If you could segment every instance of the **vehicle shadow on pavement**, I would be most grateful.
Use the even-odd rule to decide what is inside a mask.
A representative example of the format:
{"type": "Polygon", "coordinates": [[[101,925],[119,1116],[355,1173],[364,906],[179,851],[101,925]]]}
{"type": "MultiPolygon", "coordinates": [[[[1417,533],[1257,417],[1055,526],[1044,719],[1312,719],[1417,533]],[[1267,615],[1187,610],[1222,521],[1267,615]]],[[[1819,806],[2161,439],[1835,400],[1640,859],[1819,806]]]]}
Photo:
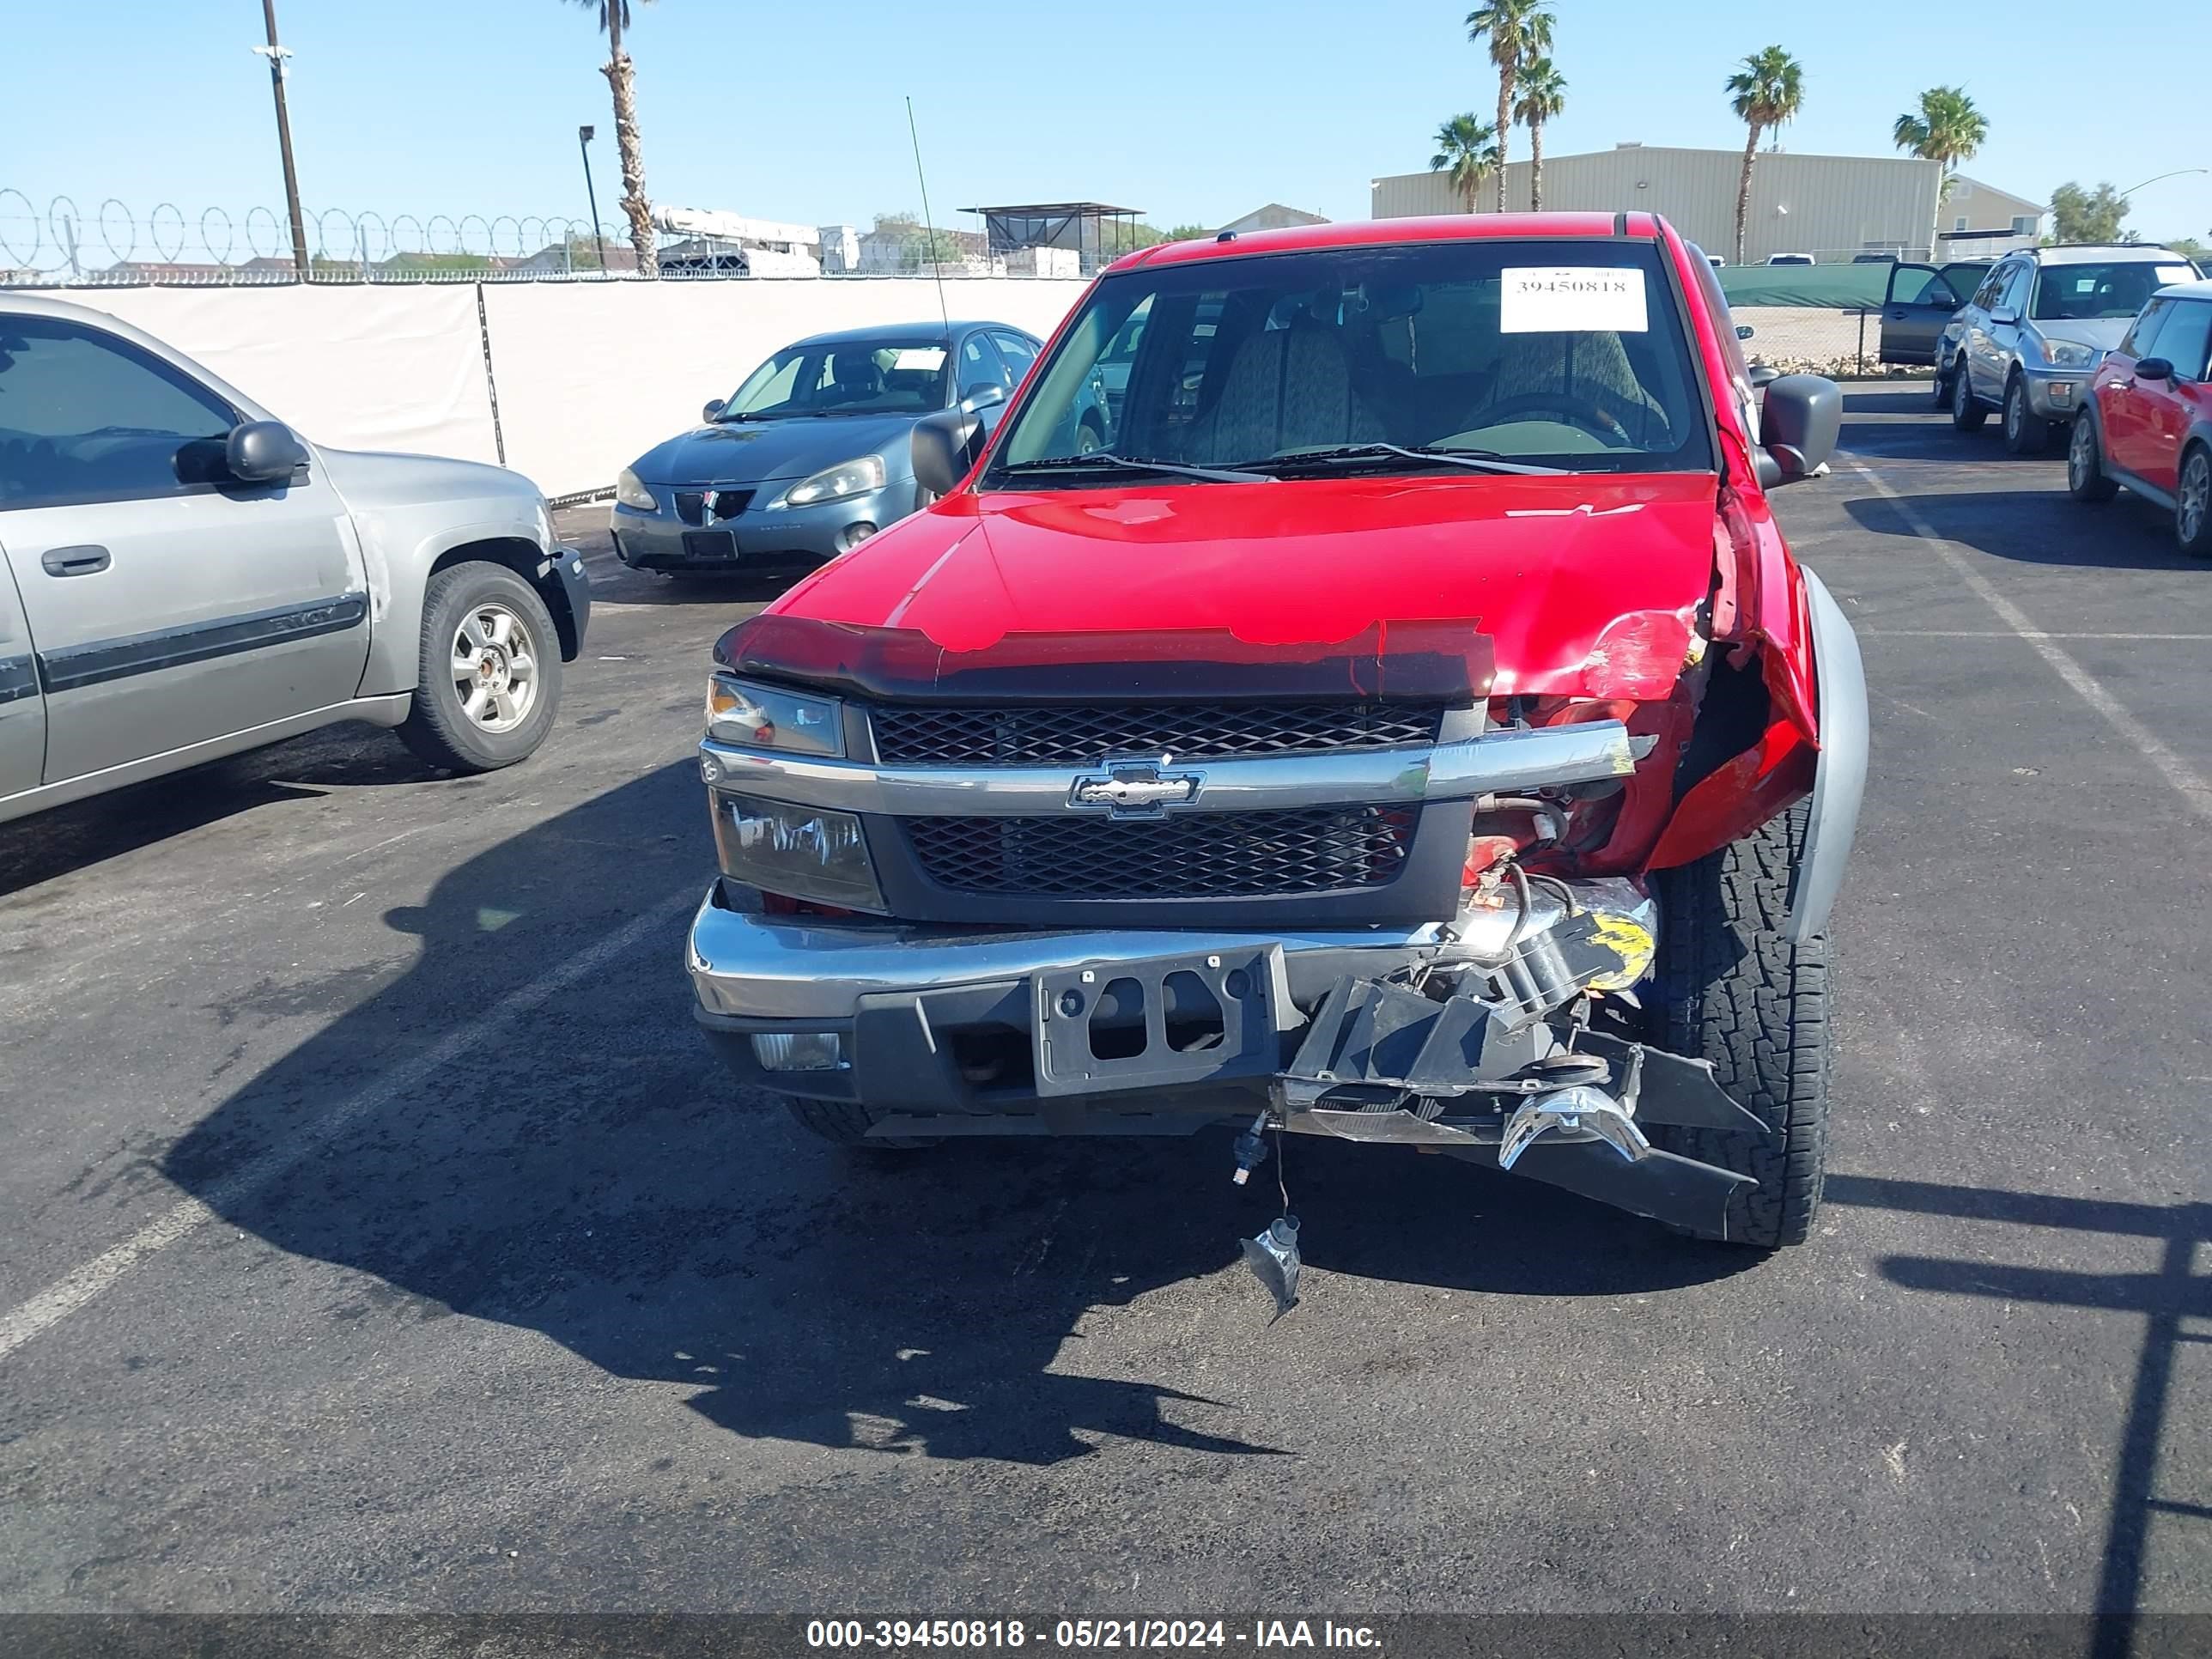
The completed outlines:
{"type": "MultiPolygon", "coordinates": [[[[1178,1140],[957,1142],[913,1154],[844,1152],[807,1138],[769,1097],[737,1090],[692,1026],[679,935],[713,860],[694,768],[662,767],[514,836],[444,876],[425,904],[385,918],[421,942],[416,963],[235,1091],[172,1148],[165,1173],[234,1226],[294,1255],[337,1264],[372,1281],[337,1291],[329,1317],[415,1323],[457,1313],[538,1331],[614,1376],[692,1388],[689,1407],[733,1434],[944,1458],[1050,1463],[1093,1451],[1085,1435],[1146,1437],[1221,1455],[1283,1453],[1241,1426],[1223,1364],[1169,1377],[1120,1376],[1085,1346],[1090,1315],[1173,1286],[1170,1314],[1244,1352],[1265,1341],[1271,1304],[1242,1267],[1237,1243],[1276,1212],[1276,1163],[1236,1188],[1226,1131],[1178,1140]],[[628,927],[636,937],[584,981],[529,1002],[529,986],[628,927]],[[270,1180],[241,1187],[236,1171],[306,1134],[312,1151],[270,1180]],[[402,1090],[379,1080],[466,1031],[459,1055],[402,1090]]],[[[1652,1224],[1518,1179],[1400,1150],[1293,1139],[1285,1173],[1305,1230],[1313,1294],[1362,1295],[1353,1279],[1413,1282],[1504,1296],[1602,1297],[1705,1282],[1754,1265],[1750,1254],[1671,1238],[1652,1224]]]]}
{"type": "Polygon", "coordinates": [[[1962,545],[2021,563],[2118,569],[2201,570],[2203,563],[2181,554],[2174,544],[2169,514],[2126,493],[2108,504],[2092,507],[2073,501],[2062,489],[1900,495],[1897,501],[1878,496],[1859,496],[1844,502],[1848,517],[1861,529],[1882,536],[1918,538],[1899,505],[1915,511],[1940,536],[1962,545]],[[2050,515],[2052,534],[2022,536],[2021,514],[2050,515]]]}
{"type": "MultiPolygon", "coordinates": [[[[2212,1279],[2196,1271],[2199,1248],[2212,1243],[2212,1203],[2148,1204],[1849,1176],[1831,1176],[1827,1194],[1832,1203],[2144,1240],[2161,1246],[2155,1267],[2144,1273],[2100,1273],[1993,1262],[1984,1255],[1953,1259],[1893,1255],[1879,1263],[1884,1278],[1905,1290],[2143,1316],[2147,1325],[2126,1402],[2094,1610],[2101,1615],[2134,1615],[2138,1609],[2154,1522],[2201,1525],[2212,1522],[2212,1507],[2203,1491],[2172,1494],[2158,1489],[2162,1455],[2181,1346],[2206,1340],[2182,1322],[2212,1318],[2212,1279]]],[[[2124,1659],[2131,1646],[2130,1619],[2099,1627],[2089,1659],[2124,1659]]],[[[2202,1474],[2183,1461],[2166,1473],[2185,1476],[2202,1474]]]]}
{"type": "Polygon", "coordinates": [[[46,811],[0,829],[0,896],[8,895],[276,802],[314,798],[319,786],[358,787],[431,781],[447,775],[416,759],[392,732],[364,723],[349,722],[46,811]]]}

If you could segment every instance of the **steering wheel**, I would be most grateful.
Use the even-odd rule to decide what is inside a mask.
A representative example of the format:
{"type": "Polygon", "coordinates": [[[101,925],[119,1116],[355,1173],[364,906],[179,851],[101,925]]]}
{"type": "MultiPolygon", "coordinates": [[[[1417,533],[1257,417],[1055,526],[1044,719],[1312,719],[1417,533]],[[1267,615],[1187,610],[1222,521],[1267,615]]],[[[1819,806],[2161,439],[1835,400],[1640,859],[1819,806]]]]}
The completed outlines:
{"type": "Polygon", "coordinates": [[[1622,422],[1593,400],[1562,392],[1537,392],[1512,397],[1480,411],[1483,426],[1499,425],[1514,417],[1530,414],[1548,414],[1560,417],[1565,422],[1594,436],[1612,447],[1627,447],[1632,442],[1622,422]]]}

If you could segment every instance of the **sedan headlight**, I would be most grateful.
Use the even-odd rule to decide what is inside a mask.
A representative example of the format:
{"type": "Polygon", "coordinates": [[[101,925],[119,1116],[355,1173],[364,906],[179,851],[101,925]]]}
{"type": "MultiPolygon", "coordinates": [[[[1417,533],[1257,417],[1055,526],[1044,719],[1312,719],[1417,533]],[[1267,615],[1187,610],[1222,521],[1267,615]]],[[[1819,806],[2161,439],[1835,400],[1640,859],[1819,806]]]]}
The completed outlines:
{"type": "Polygon", "coordinates": [[[854,497],[883,487],[886,478],[884,463],[878,456],[866,456],[829,467],[793,486],[782,497],[782,505],[795,507],[817,505],[854,497]]]}
{"type": "Polygon", "coordinates": [[[619,472],[615,489],[615,499],[620,504],[641,511],[651,512],[658,510],[658,501],[633,469],[626,467],[619,472]]]}
{"type": "Polygon", "coordinates": [[[2039,342],[2040,350],[2045,361],[2054,366],[2071,368],[2087,367],[2096,362],[2100,355],[2096,349],[2081,343],[2062,340],[2044,339],[2039,342]]]}
{"type": "Polygon", "coordinates": [[[715,673],[711,678],[705,708],[708,737],[742,746],[836,758],[844,754],[842,707],[837,700],[802,695],[715,673]]]}

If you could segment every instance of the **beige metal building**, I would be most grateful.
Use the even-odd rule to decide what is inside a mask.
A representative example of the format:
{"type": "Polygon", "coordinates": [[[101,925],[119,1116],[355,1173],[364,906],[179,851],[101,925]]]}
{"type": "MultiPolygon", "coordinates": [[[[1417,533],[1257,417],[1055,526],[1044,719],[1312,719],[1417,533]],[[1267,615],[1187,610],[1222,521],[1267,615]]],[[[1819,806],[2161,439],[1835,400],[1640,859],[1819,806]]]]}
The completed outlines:
{"type": "MultiPolygon", "coordinates": [[[[1755,164],[1743,258],[1756,264],[1777,253],[1808,253],[1824,261],[1848,260],[1855,252],[1884,252],[1924,258],[1939,229],[1940,164],[1915,158],[1839,156],[1761,151],[1755,164]]],[[[1666,216],[1686,238],[1729,259],[1735,258],[1734,226],[1742,152],[1623,144],[1611,150],[1546,157],[1543,177],[1546,210],[1650,210],[1666,216]]],[[[1462,212],[1463,204],[1442,173],[1428,172],[1373,179],[1370,212],[1377,218],[1462,212]]],[[[1528,207],[1530,165],[1525,158],[1508,164],[1504,194],[1508,210],[1528,207]]],[[[1493,187],[1486,185],[1480,200],[1486,210],[1493,187]]]]}

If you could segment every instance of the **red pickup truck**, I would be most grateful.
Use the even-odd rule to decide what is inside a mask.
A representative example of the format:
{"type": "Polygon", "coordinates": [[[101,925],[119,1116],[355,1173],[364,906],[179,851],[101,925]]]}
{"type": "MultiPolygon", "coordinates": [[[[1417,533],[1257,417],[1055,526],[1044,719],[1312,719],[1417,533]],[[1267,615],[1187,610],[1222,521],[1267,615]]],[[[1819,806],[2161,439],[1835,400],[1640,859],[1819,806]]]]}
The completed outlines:
{"type": "Polygon", "coordinates": [[[1866,700],[1856,641],[1836,603],[1784,546],[1766,492],[1821,470],[1839,430],[1838,389],[1798,375],[1754,390],[1709,261],[1651,215],[1548,214],[1337,224],[1152,247],[1115,262],[1078,303],[988,441],[974,412],[950,409],[916,428],[914,465],[936,503],[829,564],[718,641],[701,752],[722,871],[695,917],[687,957],[701,1023],[744,1082],[784,1095],[800,1124],[836,1141],[904,1147],[971,1134],[1186,1134],[1234,1123],[1238,1180],[1287,1132],[1425,1146],[1580,1192],[1696,1234],[1767,1249],[1802,1240],[1820,1197],[1829,1073],[1826,919],[1846,862],[1866,772],[1866,700]],[[1119,396],[1102,396],[1100,359],[1113,349],[1119,396]]]}

